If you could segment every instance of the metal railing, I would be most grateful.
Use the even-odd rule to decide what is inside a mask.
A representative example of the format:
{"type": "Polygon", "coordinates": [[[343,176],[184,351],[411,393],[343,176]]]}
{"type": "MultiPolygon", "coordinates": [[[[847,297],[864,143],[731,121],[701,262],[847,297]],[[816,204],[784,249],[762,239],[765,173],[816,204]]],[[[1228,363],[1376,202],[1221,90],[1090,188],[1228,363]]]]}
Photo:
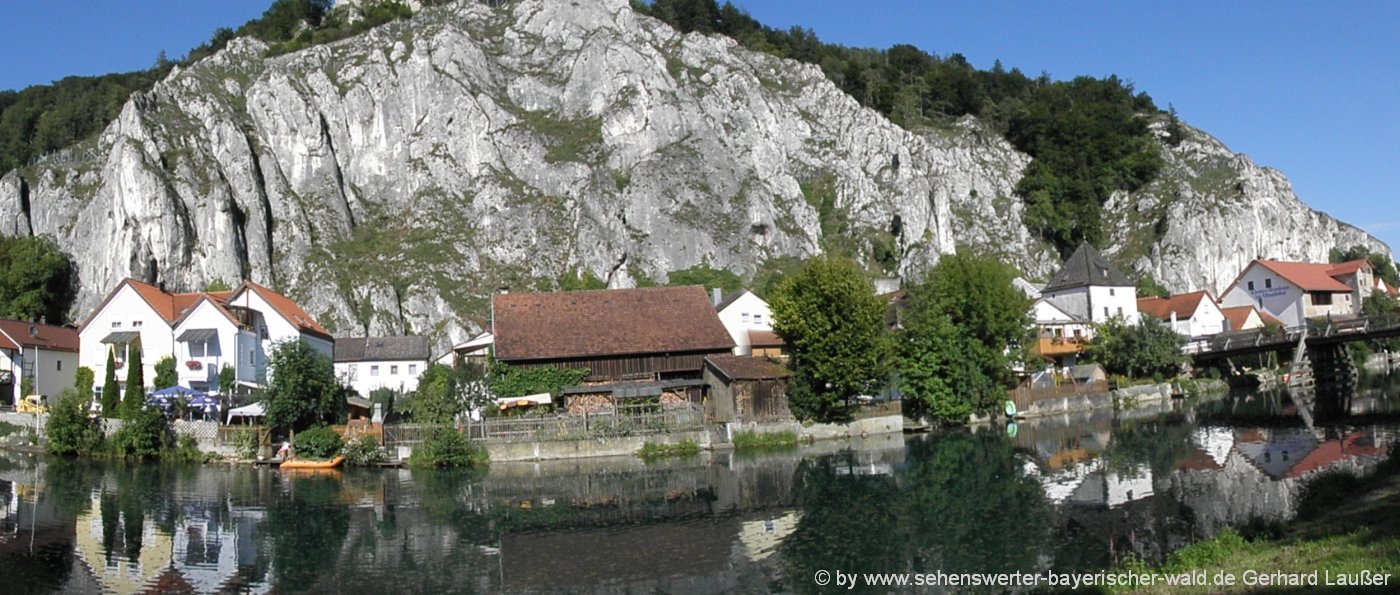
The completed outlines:
{"type": "Polygon", "coordinates": [[[1364,335],[1400,329],[1400,313],[1379,316],[1338,318],[1326,317],[1308,319],[1305,324],[1288,327],[1273,326],[1241,331],[1229,331],[1206,337],[1191,339],[1184,348],[1189,355],[1202,355],[1230,351],[1276,346],[1282,347],[1298,343],[1304,336],[1310,341],[1333,338],[1346,335],[1364,335]]]}

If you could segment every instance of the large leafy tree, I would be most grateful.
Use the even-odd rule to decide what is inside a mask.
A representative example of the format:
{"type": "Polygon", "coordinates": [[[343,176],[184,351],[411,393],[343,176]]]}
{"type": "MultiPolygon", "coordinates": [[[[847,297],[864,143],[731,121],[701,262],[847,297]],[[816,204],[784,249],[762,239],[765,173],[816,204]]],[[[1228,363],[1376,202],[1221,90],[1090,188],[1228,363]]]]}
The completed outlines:
{"type": "Polygon", "coordinates": [[[264,404],[267,423],[274,428],[300,430],[316,424],[333,422],[342,408],[340,387],[336,380],[331,360],[301,340],[288,340],[275,346],[269,359],[271,378],[266,393],[264,404]]]}
{"type": "Polygon", "coordinates": [[[1187,358],[1181,349],[1185,339],[1156,318],[1144,315],[1137,324],[1129,324],[1120,317],[1115,317],[1100,325],[1095,325],[1094,337],[1087,346],[1084,353],[1087,359],[1099,363],[1110,373],[1136,378],[1161,378],[1173,376],[1179,372],[1187,358]]]}
{"type": "Polygon", "coordinates": [[[839,418],[851,399],[859,395],[879,392],[889,375],[891,346],[884,324],[887,303],[875,295],[865,276],[853,261],[842,257],[820,256],[807,261],[799,270],[779,283],[770,300],[775,331],[788,343],[792,372],[789,389],[790,406],[799,418],[825,420],[839,418]]]}
{"type": "Polygon", "coordinates": [[[479,367],[462,365],[455,368],[441,364],[431,364],[420,376],[416,392],[411,397],[404,400],[401,409],[410,415],[415,422],[443,424],[452,423],[458,415],[489,400],[486,381],[479,367]]]}
{"type": "Polygon", "coordinates": [[[0,237],[0,317],[24,320],[35,320],[41,317],[56,324],[62,321],[76,294],[74,268],[70,258],[48,237],[0,237]]]}
{"type": "Polygon", "coordinates": [[[1016,272],[993,258],[960,254],[944,256],[929,272],[925,283],[911,287],[908,309],[904,317],[904,330],[898,341],[900,387],[914,411],[922,410],[941,422],[956,422],[966,418],[968,413],[993,409],[1012,380],[1011,371],[1014,363],[1024,361],[1033,331],[1028,315],[1030,300],[1012,284],[1016,272]]]}

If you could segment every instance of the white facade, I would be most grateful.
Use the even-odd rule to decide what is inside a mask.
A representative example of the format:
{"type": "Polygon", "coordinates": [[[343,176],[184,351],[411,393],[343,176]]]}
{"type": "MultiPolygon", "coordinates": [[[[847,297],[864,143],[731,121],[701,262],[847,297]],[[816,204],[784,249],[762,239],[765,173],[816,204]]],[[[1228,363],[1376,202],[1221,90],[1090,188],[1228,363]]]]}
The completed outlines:
{"type": "Polygon", "coordinates": [[[169,323],[129,284],[123,284],[84,324],[79,332],[81,345],[78,364],[94,371],[94,390],[101,391],[107,371],[106,364],[109,351],[114,352],[116,357],[115,378],[124,385],[127,375],[126,363],[132,355],[130,342],[104,343],[104,339],[115,333],[135,332],[139,335],[144,379],[150,383],[155,377],[155,364],[162,358],[173,353],[173,332],[169,323]]]}
{"type": "Polygon", "coordinates": [[[1136,289],[1131,286],[1098,286],[1088,285],[1061,289],[1042,293],[1042,299],[1048,301],[1064,312],[1076,317],[1098,324],[1106,322],[1115,316],[1123,318],[1128,324],[1136,324],[1139,318],[1136,299],[1136,289]]]}
{"type": "Polygon", "coordinates": [[[725,305],[717,313],[723,325],[735,343],[733,350],[734,355],[752,355],[752,348],[748,331],[772,331],[772,315],[768,303],[749,291],[743,290],[742,294],[725,305]]]}
{"type": "Polygon", "coordinates": [[[266,364],[266,357],[252,330],[245,328],[222,307],[209,298],[202,298],[175,327],[175,353],[177,377],[180,385],[196,390],[227,392],[233,387],[218,386],[218,375],[225,365],[235,370],[235,381],[258,384],[260,375],[266,364]]]}
{"type": "Polygon", "coordinates": [[[64,390],[74,386],[75,372],[78,366],[78,353],[51,349],[25,344],[17,337],[9,336],[18,345],[19,349],[0,348],[0,382],[0,387],[5,387],[8,391],[0,396],[0,404],[17,406],[22,398],[23,379],[29,378],[33,384],[32,392],[53,398],[64,390]]]}
{"type": "Polygon", "coordinates": [[[1251,263],[1222,296],[1221,302],[1226,307],[1251,306],[1276,318],[1288,327],[1300,326],[1306,318],[1333,315],[1348,315],[1354,312],[1352,302],[1353,294],[1349,292],[1306,292],[1267,267],[1256,261],[1251,263]]]}
{"type": "Polygon", "coordinates": [[[1087,322],[1076,319],[1052,303],[1043,298],[1035,301],[1032,305],[1030,313],[1037,327],[1038,335],[1042,338],[1080,338],[1087,339],[1092,338],[1092,326],[1087,322]]]}
{"type": "Polygon", "coordinates": [[[1187,337],[1199,337],[1217,334],[1226,330],[1225,316],[1218,305],[1211,299],[1207,298],[1201,300],[1194,313],[1189,319],[1183,320],[1178,319],[1173,328],[1180,334],[1187,337]]]}
{"type": "Polygon", "coordinates": [[[342,385],[349,386],[364,397],[369,397],[373,391],[382,388],[388,388],[401,393],[410,393],[416,391],[420,376],[430,363],[425,360],[380,360],[349,362],[338,362],[334,364],[335,372],[342,385]]]}
{"type": "Polygon", "coordinates": [[[317,334],[304,331],[282,315],[257,292],[244,285],[234,292],[228,301],[228,305],[246,308],[256,313],[253,322],[253,327],[258,336],[263,353],[271,353],[276,344],[284,341],[301,339],[317,351],[328,358],[333,357],[333,341],[317,334]]]}

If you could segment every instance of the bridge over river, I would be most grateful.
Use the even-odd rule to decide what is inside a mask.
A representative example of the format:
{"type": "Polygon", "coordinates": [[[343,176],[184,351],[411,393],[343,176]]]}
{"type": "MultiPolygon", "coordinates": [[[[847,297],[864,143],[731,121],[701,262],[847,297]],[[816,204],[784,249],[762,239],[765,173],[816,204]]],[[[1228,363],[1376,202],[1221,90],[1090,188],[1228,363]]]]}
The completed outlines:
{"type": "Polygon", "coordinates": [[[1196,366],[1219,365],[1231,358],[1275,352],[1279,357],[1292,359],[1292,377],[1315,375],[1319,382],[1337,382],[1346,383],[1354,380],[1356,367],[1346,352],[1346,345],[1353,342],[1400,337],[1400,313],[1378,316],[1333,317],[1309,319],[1306,324],[1287,328],[1273,327],[1227,332],[1190,341],[1185,348],[1196,366]]]}

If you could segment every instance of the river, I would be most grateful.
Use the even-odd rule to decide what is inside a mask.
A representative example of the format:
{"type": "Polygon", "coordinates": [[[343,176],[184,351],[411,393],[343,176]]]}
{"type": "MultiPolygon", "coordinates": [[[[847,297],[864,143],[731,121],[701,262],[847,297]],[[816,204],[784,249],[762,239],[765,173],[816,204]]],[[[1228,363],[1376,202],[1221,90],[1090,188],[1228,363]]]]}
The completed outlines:
{"type": "Polygon", "coordinates": [[[1301,417],[1287,393],[1258,391],[1116,412],[1107,411],[927,435],[874,437],[766,454],[718,454],[648,463],[630,457],[557,462],[494,464],[488,471],[468,473],[354,469],[330,474],[285,473],[267,468],[96,463],[0,452],[0,592],[618,592],[812,592],[816,572],[1077,572],[1104,569],[1131,555],[1151,561],[1228,526],[1288,520],[1295,514],[1308,478],[1332,468],[1363,470],[1382,460],[1400,428],[1400,385],[1380,381],[1340,400],[1323,397],[1301,417]]]}

